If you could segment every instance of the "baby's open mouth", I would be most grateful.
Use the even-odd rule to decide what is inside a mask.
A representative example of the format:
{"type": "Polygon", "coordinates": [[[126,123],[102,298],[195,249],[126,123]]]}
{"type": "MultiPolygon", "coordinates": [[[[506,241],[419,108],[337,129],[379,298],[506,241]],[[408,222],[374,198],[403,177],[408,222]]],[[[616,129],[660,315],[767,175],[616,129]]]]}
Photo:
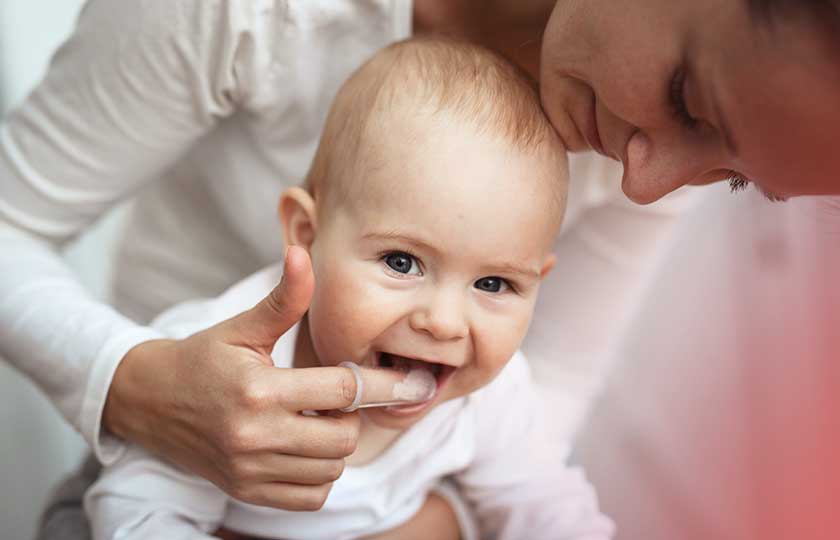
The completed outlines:
{"type": "Polygon", "coordinates": [[[377,355],[377,363],[379,367],[390,368],[408,372],[414,369],[422,369],[430,371],[437,378],[443,371],[444,365],[437,363],[429,362],[397,355],[385,352],[382,352],[377,355]]]}
{"type": "Polygon", "coordinates": [[[408,372],[412,370],[420,369],[429,371],[435,378],[439,387],[443,382],[456,368],[450,365],[402,356],[382,351],[376,354],[377,367],[396,369],[401,371],[408,372]]]}
{"type": "MultiPolygon", "coordinates": [[[[377,367],[398,370],[407,373],[406,383],[416,383],[422,380],[430,381],[434,386],[433,390],[429,396],[424,402],[426,403],[436,396],[445,382],[454,371],[454,367],[439,363],[407,357],[386,352],[379,352],[376,356],[377,367]]],[[[421,404],[409,404],[389,407],[389,409],[395,408],[407,412],[416,408],[423,408],[421,404]]],[[[410,397],[406,394],[399,397],[405,398],[410,397]]],[[[395,386],[395,393],[400,391],[395,386]]]]}

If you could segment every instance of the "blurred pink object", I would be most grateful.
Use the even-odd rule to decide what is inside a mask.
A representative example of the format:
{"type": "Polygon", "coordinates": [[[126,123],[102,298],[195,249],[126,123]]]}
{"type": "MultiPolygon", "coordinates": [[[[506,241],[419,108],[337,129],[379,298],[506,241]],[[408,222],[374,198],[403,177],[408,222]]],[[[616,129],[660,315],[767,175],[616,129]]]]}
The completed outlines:
{"type": "Polygon", "coordinates": [[[599,493],[605,512],[617,521],[620,540],[835,540],[840,537],[840,513],[835,509],[840,492],[840,198],[798,198],[782,204],[766,202],[756,191],[732,196],[722,186],[711,191],[707,200],[683,220],[648,287],[648,292],[616,352],[613,370],[578,445],[578,453],[599,493]]]}

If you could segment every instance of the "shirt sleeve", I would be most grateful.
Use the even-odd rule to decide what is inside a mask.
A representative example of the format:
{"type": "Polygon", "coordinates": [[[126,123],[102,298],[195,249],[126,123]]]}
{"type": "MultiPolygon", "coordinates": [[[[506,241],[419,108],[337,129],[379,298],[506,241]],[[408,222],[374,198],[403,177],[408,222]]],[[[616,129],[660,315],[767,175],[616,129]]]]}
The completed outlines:
{"type": "Polygon", "coordinates": [[[594,490],[580,470],[569,467],[566,462],[570,447],[548,434],[542,418],[543,408],[531,382],[526,360],[519,352],[492,384],[475,395],[477,451],[474,461],[457,479],[466,497],[474,506],[481,532],[480,537],[495,540],[510,540],[526,538],[582,540],[605,540],[612,537],[614,527],[611,521],[600,513],[594,490]]]}
{"type": "Polygon", "coordinates": [[[572,155],[570,166],[569,206],[562,230],[554,249],[557,264],[541,284],[539,297],[532,322],[522,348],[534,372],[536,382],[554,412],[547,426],[561,440],[572,438],[582,422],[590,402],[608,371],[618,339],[648,294],[646,284],[661,263],[661,258],[681,217],[695,206],[704,188],[682,188],[656,203],[643,206],[630,202],[621,191],[621,165],[593,154],[572,155]]]}
{"type": "Polygon", "coordinates": [[[122,356],[135,345],[159,336],[155,331],[138,326],[88,295],[55,250],[77,235],[107,210],[157,178],[218,122],[256,99],[262,78],[267,75],[283,5],[272,0],[91,0],[85,5],[73,34],[55,55],[46,76],[24,103],[0,124],[0,271],[0,355],[42,387],[62,414],[92,446],[100,460],[107,463],[118,455],[120,446],[115,439],[102,435],[100,419],[111,378],[122,356]]]}

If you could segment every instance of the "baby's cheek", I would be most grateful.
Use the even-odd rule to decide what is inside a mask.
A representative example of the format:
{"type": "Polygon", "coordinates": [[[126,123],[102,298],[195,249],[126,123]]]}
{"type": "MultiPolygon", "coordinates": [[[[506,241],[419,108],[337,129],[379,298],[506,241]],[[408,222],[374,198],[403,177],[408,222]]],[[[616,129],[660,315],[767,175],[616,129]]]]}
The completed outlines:
{"type": "Polygon", "coordinates": [[[508,316],[496,318],[483,328],[481,339],[476,342],[486,352],[487,362],[496,365],[504,365],[513,355],[520,346],[528,328],[529,318],[525,309],[518,309],[508,316]]]}
{"type": "Polygon", "coordinates": [[[357,347],[356,338],[360,337],[359,331],[364,329],[363,321],[365,317],[360,305],[363,300],[356,297],[354,288],[345,286],[344,280],[336,279],[332,275],[318,283],[308,315],[313,342],[318,356],[326,363],[333,364],[347,360],[357,347]]]}
{"type": "Polygon", "coordinates": [[[478,346],[476,353],[476,371],[483,379],[482,385],[486,384],[496,376],[504,367],[509,361],[518,347],[519,341],[513,332],[506,334],[501,332],[483,341],[478,346]]]}
{"type": "Polygon", "coordinates": [[[402,305],[398,298],[391,298],[375,285],[367,282],[351,272],[332,274],[318,284],[310,312],[312,317],[317,320],[317,324],[313,324],[313,331],[317,340],[328,344],[334,351],[341,351],[345,354],[358,351],[364,348],[391,324],[398,315],[394,313],[395,307],[402,305]]]}

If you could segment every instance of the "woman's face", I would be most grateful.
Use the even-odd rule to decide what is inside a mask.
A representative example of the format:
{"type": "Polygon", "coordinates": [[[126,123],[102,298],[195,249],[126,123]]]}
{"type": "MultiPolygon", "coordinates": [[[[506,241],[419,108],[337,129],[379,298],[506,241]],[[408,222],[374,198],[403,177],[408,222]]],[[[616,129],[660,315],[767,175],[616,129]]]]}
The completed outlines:
{"type": "Polygon", "coordinates": [[[541,94],[547,113],[572,152],[591,148],[624,163],[623,189],[629,198],[640,203],[652,202],[682,185],[727,179],[735,174],[754,183],[761,191],[779,197],[809,194],[840,194],[840,45],[808,17],[781,16],[771,21],[750,13],[747,0],[629,0],[559,0],[554,10],[544,36],[541,72],[541,94]]]}

